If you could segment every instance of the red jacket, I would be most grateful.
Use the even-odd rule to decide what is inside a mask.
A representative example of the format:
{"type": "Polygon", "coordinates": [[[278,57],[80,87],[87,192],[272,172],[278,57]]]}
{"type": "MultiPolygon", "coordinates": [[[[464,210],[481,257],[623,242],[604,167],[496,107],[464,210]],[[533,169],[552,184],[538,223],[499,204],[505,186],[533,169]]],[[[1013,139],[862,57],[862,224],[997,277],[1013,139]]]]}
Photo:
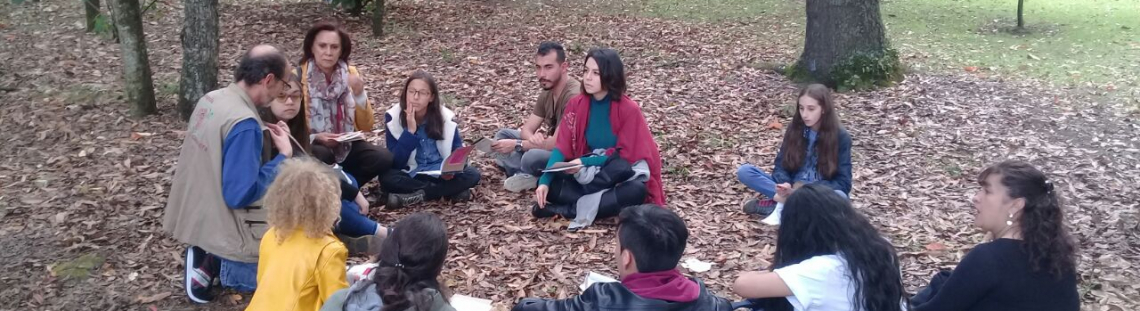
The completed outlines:
{"type": "MultiPolygon", "coordinates": [[[[650,178],[647,183],[648,193],[645,203],[652,203],[665,207],[665,197],[661,175],[662,163],[658,147],[643,115],[638,104],[625,95],[611,103],[610,120],[612,128],[617,139],[616,147],[621,149],[620,156],[632,164],[640,160],[645,160],[650,168],[650,178]]],[[[583,93],[571,99],[567,104],[557,132],[557,147],[567,159],[576,159],[590,152],[586,143],[585,135],[590,109],[590,99],[588,94],[583,93]]]]}

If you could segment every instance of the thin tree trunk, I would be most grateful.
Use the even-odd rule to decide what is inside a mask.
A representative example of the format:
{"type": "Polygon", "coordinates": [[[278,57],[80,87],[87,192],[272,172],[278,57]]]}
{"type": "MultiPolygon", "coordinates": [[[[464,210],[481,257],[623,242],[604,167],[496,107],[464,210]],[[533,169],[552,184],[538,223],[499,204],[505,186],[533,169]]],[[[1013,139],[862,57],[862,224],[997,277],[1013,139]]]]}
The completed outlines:
{"type": "Polygon", "coordinates": [[[153,114],[157,112],[151,71],[148,58],[139,0],[114,0],[116,22],[118,26],[124,73],[124,89],[128,101],[132,104],[131,115],[137,117],[153,114]]]}
{"type": "Polygon", "coordinates": [[[96,20],[100,13],[100,0],[80,0],[84,2],[86,21],[86,31],[91,32],[95,30],[96,20]]]}
{"type": "Polygon", "coordinates": [[[189,120],[197,101],[208,92],[216,88],[218,83],[219,22],[217,9],[218,5],[218,0],[184,0],[184,22],[180,37],[183,54],[178,104],[177,108],[183,120],[189,120]]]}
{"type": "Polygon", "coordinates": [[[383,36],[384,21],[385,9],[385,0],[371,0],[375,1],[372,23],[373,36],[378,38],[383,36]]]}
{"type": "Polygon", "coordinates": [[[879,0],[806,0],[807,22],[804,50],[796,66],[799,70],[803,70],[817,81],[832,85],[836,82],[829,76],[835,64],[857,53],[883,54],[888,47],[879,7],[879,0]]]}
{"type": "Polygon", "coordinates": [[[1018,1],[1017,14],[1017,29],[1022,30],[1020,29],[1024,29],[1023,8],[1024,0],[1020,0],[1018,1]]]}
{"type": "Polygon", "coordinates": [[[364,0],[354,0],[353,2],[352,0],[353,6],[349,8],[348,9],[348,13],[353,16],[361,16],[359,15],[363,12],[364,4],[365,6],[364,0]]]}

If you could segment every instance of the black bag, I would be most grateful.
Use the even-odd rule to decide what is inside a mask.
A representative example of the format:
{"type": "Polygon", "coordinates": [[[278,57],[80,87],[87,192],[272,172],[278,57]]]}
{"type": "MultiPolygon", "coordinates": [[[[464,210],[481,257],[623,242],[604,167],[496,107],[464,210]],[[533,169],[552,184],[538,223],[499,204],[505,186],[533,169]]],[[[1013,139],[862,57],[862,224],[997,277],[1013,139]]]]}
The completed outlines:
{"type": "Polygon", "coordinates": [[[632,169],[632,164],[620,156],[620,148],[614,151],[607,159],[600,170],[596,173],[592,181],[588,184],[582,185],[584,194],[592,193],[606,189],[613,188],[619,183],[623,182],[633,177],[635,173],[632,169]]]}
{"type": "Polygon", "coordinates": [[[588,184],[583,185],[577,182],[573,175],[569,174],[555,174],[554,179],[550,186],[550,191],[547,197],[548,201],[558,204],[574,204],[581,196],[607,189],[613,188],[618,184],[627,180],[634,176],[635,172],[632,169],[632,165],[626,160],[620,156],[620,149],[616,149],[608,158],[601,168],[594,176],[593,180],[588,184]]]}

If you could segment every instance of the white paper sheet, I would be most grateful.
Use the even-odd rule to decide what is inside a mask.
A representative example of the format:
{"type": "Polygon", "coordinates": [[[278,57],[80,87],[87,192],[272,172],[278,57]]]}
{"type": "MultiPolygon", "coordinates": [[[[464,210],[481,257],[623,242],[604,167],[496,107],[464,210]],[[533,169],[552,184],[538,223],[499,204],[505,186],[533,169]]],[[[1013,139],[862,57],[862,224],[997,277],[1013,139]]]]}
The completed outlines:
{"type": "Polygon", "coordinates": [[[487,299],[474,298],[469,296],[456,294],[450,298],[450,305],[458,311],[488,311],[492,310],[492,301],[487,299]]]}
{"type": "Polygon", "coordinates": [[[588,288],[595,283],[616,282],[620,282],[612,277],[591,271],[587,274],[583,283],[579,285],[580,290],[584,291],[588,288]]]}

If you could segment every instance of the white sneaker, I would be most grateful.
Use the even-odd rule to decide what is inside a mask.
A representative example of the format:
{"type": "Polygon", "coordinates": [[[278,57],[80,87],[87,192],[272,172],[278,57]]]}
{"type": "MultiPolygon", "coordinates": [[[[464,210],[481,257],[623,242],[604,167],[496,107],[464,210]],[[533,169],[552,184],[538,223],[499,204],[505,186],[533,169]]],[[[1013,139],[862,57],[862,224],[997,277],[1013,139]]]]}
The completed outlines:
{"type": "Polygon", "coordinates": [[[519,192],[536,188],[537,186],[538,179],[534,176],[527,174],[520,173],[512,176],[504,180],[504,186],[508,191],[515,192],[519,192]]]}
{"type": "Polygon", "coordinates": [[[780,224],[780,216],[784,207],[784,203],[778,203],[772,213],[761,221],[761,222],[765,224],[779,226],[780,224]]]}

